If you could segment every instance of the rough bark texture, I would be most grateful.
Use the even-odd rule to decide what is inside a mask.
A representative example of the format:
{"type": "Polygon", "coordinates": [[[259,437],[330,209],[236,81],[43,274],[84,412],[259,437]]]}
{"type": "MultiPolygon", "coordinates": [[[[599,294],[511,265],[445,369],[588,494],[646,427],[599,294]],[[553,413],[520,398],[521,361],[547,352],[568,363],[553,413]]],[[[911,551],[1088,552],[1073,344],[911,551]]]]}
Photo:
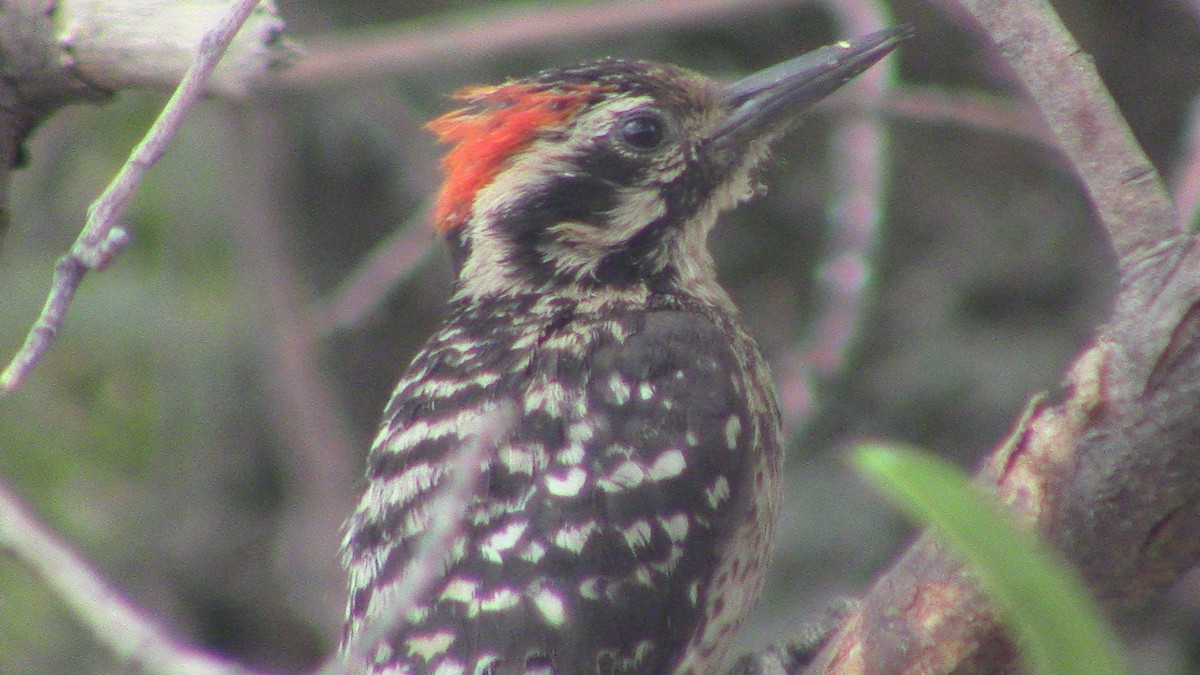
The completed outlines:
{"type": "Polygon", "coordinates": [[[94,88],[74,77],[64,65],[55,38],[52,14],[47,3],[36,0],[13,0],[0,7],[0,237],[8,228],[7,190],[11,171],[24,162],[23,142],[39,123],[63,105],[79,101],[98,101],[106,99],[109,93],[94,88]]]}
{"type": "MultiPolygon", "coordinates": [[[[1090,63],[1047,6],[1030,0],[964,1],[1023,80],[1088,193],[1118,258],[1119,288],[1110,318],[1072,365],[1059,393],[1034,400],[1009,436],[982,464],[976,481],[994,493],[1020,523],[1038,530],[1073,561],[1099,598],[1112,602],[1139,601],[1164,590],[1200,559],[1200,395],[1200,355],[1196,304],[1200,296],[1200,257],[1193,237],[1183,232],[1158,177],[1134,141],[1090,63]]],[[[1015,668],[1015,651],[1006,643],[995,613],[956,559],[926,535],[879,579],[856,611],[805,672],[826,673],[1009,672],[1015,668]]]]}
{"type": "MultiPolygon", "coordinates": [[[[1200,455],[1195,451],[1200,443],[1200,350],[1196,349],[1197,320],[1196,303],[1200,296],[1200,253],[1190,235],[1168,243],[1131,278],[1124,279],[1112,320],[1075,363],[1057,400],[1036,399],[1008,439],[986,459],[976,479],[995,493],[1019,519],[1037,528],[1079,567],[1092,589],[1105,601],[1137,601],[1162,591],[1200,558],[1200,455]]],[[[995,613],[956,560],[931,536],[922,537],[873,587],[833,641],[805,673],[1009,672],[1015,653],[1005,642],[995,613]]]]}
{"type": "MultiPolygon", "coordinates": [[[[225,10],[227,3],[199,0],[174,3],[98,2],[91,0],[14,0],[0,4],[0,237],[7,228],[7,190],[11,170],[24,162],[23,142],[35,127],[58,109],[73,102],[104,102],[120,89],[144,87],[170,90],[180,81],[192,58],[202,36],[225,10]]],[[[210,84],[209,92],[227,97],[244,97],[269,69],[289,59],[293,49],[280,37],[283,25],[268,1],[256,9],[256,15],[234,43],[229,56],[210,84]]]]}

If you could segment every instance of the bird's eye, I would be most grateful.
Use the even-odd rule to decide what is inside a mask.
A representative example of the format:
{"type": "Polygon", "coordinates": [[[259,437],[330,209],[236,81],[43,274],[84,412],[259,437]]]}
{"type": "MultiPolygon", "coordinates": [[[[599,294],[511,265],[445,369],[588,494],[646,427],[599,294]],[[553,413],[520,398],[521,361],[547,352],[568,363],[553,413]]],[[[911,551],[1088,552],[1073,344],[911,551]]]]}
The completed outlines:
{"type": "Polygon", "coordinates": [[[619,122],[617,129],[617,133],[620,139],[625,145],[634,150],[644,152],[654,150],[662,144],[667,135],[667,125],[660,115],[644,112],[632,115],[619,122]]]}

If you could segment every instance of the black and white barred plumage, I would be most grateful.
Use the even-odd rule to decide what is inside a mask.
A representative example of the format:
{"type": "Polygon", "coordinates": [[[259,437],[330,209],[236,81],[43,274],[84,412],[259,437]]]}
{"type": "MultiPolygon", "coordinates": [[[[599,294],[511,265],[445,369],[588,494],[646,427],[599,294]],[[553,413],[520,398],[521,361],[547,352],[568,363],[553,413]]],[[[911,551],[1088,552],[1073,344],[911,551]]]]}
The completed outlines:
{"type": "Polygon", "coordinates": [[[402,567],[423,525],[421,508],[434,493],[447,454],[465,441],[457,432],[502,400],[515,403],[517,419],[487,462],[480,494],[466,509],[464,531],[421,615],[387,654],[402,672],[540,672],[663,673],[678,663],[690,642],[700,646],[706,635],[730,631],[736,624],[709,620],[736,609],[725,603],[750,603],[757,594],[774,519],[751,512],[775,510],[779,461],[778,419],[757,350],[733,319],[685,297],[657,296],[640,303],[587,307],[585,303],[528,296],[456,307],[446,326],[416,359],[391,404],[368,470],[370,484],[347,541],[353,581],[352,622],[362,621],[381,580],[402,567]],[[760,580],[729,597],[713,587],[740,585],[748,575],[760,580]],[[739,523],[766,523],[739,533],[739,523]]]}
{"type": "Polygon", "coordinates": [[[432,517],[430,510],[459,450],[495,410],[512,410],[512,420],[489,446],[475,492],[463,509],[457,538],[444,553],[442,573],[414,610],[369,656],[365,669],[379,673],[567,673],[638,674],[715,672],[732,643],[732,633],[760,592],[779,503],[780,423],[775,394],[763,359],[716,279],[705,241],[719,214],[755,193],[752,173],[797,109],[820,99],[891,50],[902,34],[892,31],[821,51],[724,87],[688,71],[658,64],[605,60],[460,94],[468,106],[436,120],[430,127],[452,144],[435,216],[451,250],[457,274],[449,318],[416,357],[393,394],[368,460],[366,491],[349,525],[344,554],[351,579],[344,650],[385,615],[432,517]]]}

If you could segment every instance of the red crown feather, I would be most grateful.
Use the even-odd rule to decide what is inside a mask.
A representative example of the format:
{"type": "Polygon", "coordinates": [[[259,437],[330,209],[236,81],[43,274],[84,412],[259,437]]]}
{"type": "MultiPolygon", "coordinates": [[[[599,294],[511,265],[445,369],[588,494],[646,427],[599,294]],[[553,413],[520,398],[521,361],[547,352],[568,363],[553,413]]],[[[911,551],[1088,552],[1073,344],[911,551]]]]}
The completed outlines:
{"type": "Polygon", "coordinates": [[[476,193],[493,179],[504,167],[508,159],[530,144],[543,129],[561,124],[594,94],[592,87],[551,88],[526,82],[511,82],[497,87],[474,87],[461,90],[454,95],[456,99],[468,101],[469,105],[436,118],[427,125],[442,141],[455,144],[441,161],[446,177],[434,209],[434,222],[440,232],[462,225],[468,219],[476,193]]]}

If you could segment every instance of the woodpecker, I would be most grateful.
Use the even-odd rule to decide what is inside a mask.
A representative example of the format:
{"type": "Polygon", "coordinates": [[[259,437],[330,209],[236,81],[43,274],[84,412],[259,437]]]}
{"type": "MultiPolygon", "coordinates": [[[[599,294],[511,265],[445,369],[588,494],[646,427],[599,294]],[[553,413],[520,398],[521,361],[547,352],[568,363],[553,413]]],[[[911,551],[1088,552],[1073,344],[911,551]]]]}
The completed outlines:
{"type": "Polygon", "coordinates": [[[485,417],[502,408],[512,410],[511,421],[482,454],[478,486],[462,510],[453,544],[440,553],[439,576],[362,665],[372,673],[595,673],[608,674],[713,673],[720,667],[739,623],[761,591],[780,499],[781,430],[776,394],[763,358],[717,279],[705,241],[718,216],[758,191],[753,173],[798,112],[823,98],[889,53],[910,31],[899,27],[823,48],[727,85],[670,65],[607,58],[456,94],[464,106],[431,122],[429,128],[451,146],[443,161],[446,179],[432,213],[457,273],[446,321],[416,356],[391,397],[368,459],[366,491],[349,523],[343,552],[351,583],[343,650],[381,618],[432,518],[431,505],[454,469],[452,459],[485,417]]]}

